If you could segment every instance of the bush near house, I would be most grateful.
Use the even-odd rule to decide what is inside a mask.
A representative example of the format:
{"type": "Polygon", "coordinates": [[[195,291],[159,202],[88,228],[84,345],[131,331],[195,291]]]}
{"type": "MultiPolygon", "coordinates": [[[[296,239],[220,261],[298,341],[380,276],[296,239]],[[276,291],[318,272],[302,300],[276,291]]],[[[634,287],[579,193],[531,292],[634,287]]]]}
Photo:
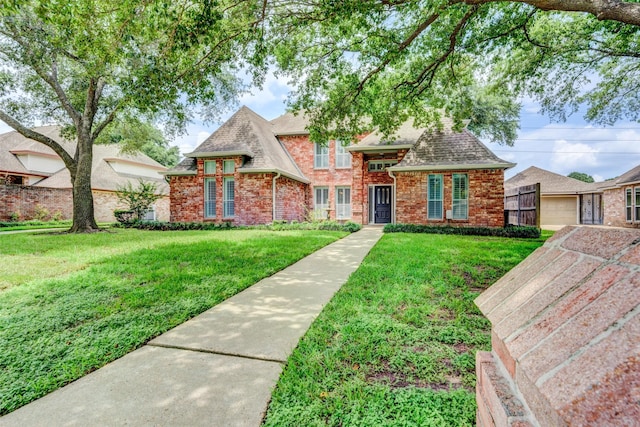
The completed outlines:
{"type": "MultiPolygon", "coordinates": [[[[293,222],[281,221],[276,221],[271,224],[266,225],[244,226],[238,226],[234,225],[230,222],[215,223],[209,222],[172,222],[150,221],[136,221],[129,217],[125,220],[120,221],[119,227],[130,228],[134,228],[144,230],[170,231],[189,230],[218,230],[241,229],[262,229],[278,231],[293,230],[315,230],[334,231],[355,232],[361,229],[361,225],[352,222],[340,223],[336,221],[293,222]]],[[[126,214],[127,211],[121,211],[126,214]]]]}
{"type": "Polygon", "coordinates": [[[384,228],[384,233],[394,233],[398,232],[415,233],[442,234],[478,236],[508,237],[519,238],[528,238],[537,239],[541,237],[541,230],[535,227],[521,226],[508,226],[503,228],[493,227],[466,227],[444,226],[428,225],[406,224],[387,224],[384,228]]]}

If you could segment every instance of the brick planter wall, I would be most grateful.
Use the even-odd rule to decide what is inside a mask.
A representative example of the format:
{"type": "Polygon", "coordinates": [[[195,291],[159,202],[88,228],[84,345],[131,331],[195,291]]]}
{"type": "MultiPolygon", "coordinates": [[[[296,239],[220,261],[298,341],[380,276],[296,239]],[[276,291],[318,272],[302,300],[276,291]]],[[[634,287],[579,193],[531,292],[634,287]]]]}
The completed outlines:
{"type": "Polygon", "coordinates": [[[475,302],[492,323],[492,352],[479,352],[476,359],[477,379],[477,426],[636,426],[640,417],[640,230],[599,227],[583,227],[569,226],[558,232],[541,247],[477,298],[475,302]]]}
{"type": "Polygon", "coordinates": [[[9,221],[13,213],[19,213],[21,220],[35,219],[37,207],[45,208],[49,211],[50,215],[60,212],[63,219],[68,219],[72,218],[72,194],[71,189],[64,189],[2,184],[0,187],[0,221],[9,221]]]}

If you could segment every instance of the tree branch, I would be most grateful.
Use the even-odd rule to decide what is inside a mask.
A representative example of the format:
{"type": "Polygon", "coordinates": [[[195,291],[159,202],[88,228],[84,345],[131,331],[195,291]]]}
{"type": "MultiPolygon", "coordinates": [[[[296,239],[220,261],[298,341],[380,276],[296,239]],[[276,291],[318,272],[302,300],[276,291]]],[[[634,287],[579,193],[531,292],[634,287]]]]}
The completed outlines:
{"type": "MultiPolygon", "coordinates": [[[[528,4],[542,10],[550,10],[570,12],[583,12],[591,14],[599,20],[610,20],[632,25],[640,26],[640,3],[615,0],[511,0],[510,1],[528,4]]],[[[464,3],[477,5],[501,1],[504,0],[462,0],[464,3]]]]}

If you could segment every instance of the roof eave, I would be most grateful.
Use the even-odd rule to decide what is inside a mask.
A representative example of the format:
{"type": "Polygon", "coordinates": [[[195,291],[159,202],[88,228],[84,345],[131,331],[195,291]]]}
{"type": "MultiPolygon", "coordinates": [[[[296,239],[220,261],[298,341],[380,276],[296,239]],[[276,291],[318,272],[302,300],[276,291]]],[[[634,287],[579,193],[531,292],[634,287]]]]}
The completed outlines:
{"type": "Polygon", "coordinates": [[[197,171],[173,171],[169,170],[167,171],[159,172],[160,175],[169,176],[195,176],[197,175],[197,171]]]}
{"type": "Polygon", "coordinates": [[[497,163],[495,164],[466,164],[444,165],[429,165],[407,166],[392,166],[387,168],[387,170],[396,171],[426,171],[439,170],[437,171],[446,170],[470,170],[493,169],[503,169],[505,170],[516,166],[516,163],[497,163]]]}
{"type": "Polygon", "coordinates": [[[109,162],[116,162],[125,163],[138,166],[142,166],[147,168],[154,169],[159,171],[163,171],[167,169],[167,168],[161,165],[156,165],[143,162],[139,161],[122,158],[114,157],[106,157],[102,160],[109,162]]]}
{"type": "Polygon", "coordinates": [[[273,173],[280,174],[285,177],[307,184],[310,184],[311,181],[306,178],[295,175],[278,168],[262,168],[258,169],[248,168],[239,168],[237,172],[244,173],[273,173]]]}
{"type": "Polygon", "coordinates": [[[411,149],[414,144],[400,144],[396,145],[391,145],[369,146],[359,146],[355,145],[347,147],[346,148],[347,151],[378,152],[390,152],[397,151],[403,149],[411,149]]]}
{"type": "Polygon", "coordinates": [[[235,150],[233,151],[225,151],[203,152],[198,152],[186,153],[185,157],[196,158],[217,157],[215,158],[221,157],[244,156],[254,157],[254,153],[250,151],[246,150],[235,150]]]}

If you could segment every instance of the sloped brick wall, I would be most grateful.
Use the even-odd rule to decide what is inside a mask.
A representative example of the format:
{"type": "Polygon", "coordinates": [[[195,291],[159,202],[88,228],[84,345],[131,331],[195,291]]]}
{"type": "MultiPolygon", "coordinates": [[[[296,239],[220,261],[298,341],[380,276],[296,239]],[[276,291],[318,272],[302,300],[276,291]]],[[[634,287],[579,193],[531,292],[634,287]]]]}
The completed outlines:
{"type": "Polygon", "coordinates": [[[479,352],[476,360],[477,378],[477,426],[637,426],[640,419],[640,230],[599,227],[580,227],[570,226],[559,231],[541,247],[477,298],[475,302],[492,323],[492,353],[479,352]]]}

